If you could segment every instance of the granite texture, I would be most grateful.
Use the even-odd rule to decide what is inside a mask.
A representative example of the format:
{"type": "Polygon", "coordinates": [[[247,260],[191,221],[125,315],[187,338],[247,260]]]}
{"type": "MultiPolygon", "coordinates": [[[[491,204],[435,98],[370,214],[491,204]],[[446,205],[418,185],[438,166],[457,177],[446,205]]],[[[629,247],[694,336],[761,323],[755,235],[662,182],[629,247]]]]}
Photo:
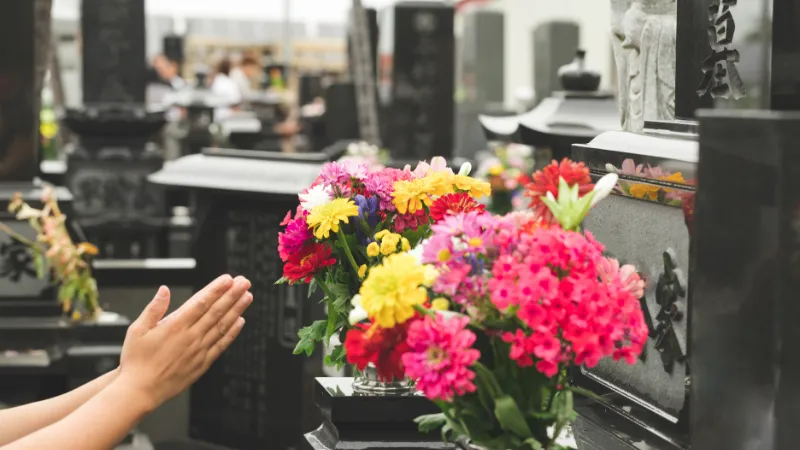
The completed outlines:
{"type": "Polygon", "coordinates": [[[797,294],[800,278],[797,261],[800,244],[798,237],[799,208],[798,175],[800,171],[797,144],[800,114],[759,111],[707,111],[700,114],[700,150],[699,185],[696,202],[695,267],[692,274],[693,292],[690,353],[692,370],[691,401],[691,435],[693,447],[711,450],[740,450],[758,448],[774,450],[795,449],[800,438],[800,383],[800,311],[797,294]]]}
{"type": "MultiPolygon", "coordinates": [[[[675,252],[678,264],[684,273],[688,273],[689,257],[689,236],[681,209],[664,205],[618,196],[612,196],[596,206],[586,219],[585,228],[606,246],[607,252],[625,264],[634,264],[647,284],[645,296],[651,315],[651,319],[655,321],[659,308],[655,298],[656,281],[664,269],[663,252],[671,247],[675,252]]],[[[654,339],[649,339],[647,345],[647,357],[645,361],[640,360],[633,366],[605,359],[595,368],[589,371],[606,382],[648,403],[674,418],[678,417],[684,405],[685,391],[686,363],[677,362],[671,374],[666,371],[654,345],[654,339]]],[[[673,323],[681,348],[685,351],[687,347],[687,319],[673,323]]],[[[685,298],[678,302],[682,310],[686,311],[685,298]]]]}

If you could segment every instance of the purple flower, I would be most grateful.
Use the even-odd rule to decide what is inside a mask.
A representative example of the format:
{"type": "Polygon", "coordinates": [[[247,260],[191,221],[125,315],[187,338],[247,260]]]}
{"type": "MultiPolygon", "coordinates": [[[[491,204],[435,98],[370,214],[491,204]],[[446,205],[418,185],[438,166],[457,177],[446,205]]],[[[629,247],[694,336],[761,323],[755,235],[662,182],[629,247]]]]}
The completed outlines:
{"type": "MultiPolygon", "coordinates": [[[[372,196],[368,198],[363,195],[359,194],[354,197],[354,201],[359,209],[359,219],[365,220],[370,228],[370,230],[374,230],[378,223],[379,219],[378,215],[379,199],[377,196],[372,196]]],[[[366,245],[371,241],[371,237],[366,234],[361,227],[355,224],[355,218],[351,218],[351,223],[354,224],[357,231],[357,235],[360,241],[366,245]]]]}

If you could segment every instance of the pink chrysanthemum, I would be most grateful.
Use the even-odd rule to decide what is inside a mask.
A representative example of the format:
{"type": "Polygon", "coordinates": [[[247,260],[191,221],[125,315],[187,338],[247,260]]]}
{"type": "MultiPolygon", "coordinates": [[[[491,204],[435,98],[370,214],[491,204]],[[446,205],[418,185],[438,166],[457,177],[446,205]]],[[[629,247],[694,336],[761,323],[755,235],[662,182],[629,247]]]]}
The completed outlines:
{"type": "Polygon", "coordinates": [[[313,237],[312,231],[308,226],[306,220],[307,212],[299,209],[294,218],[292,218],[292,214],[290,210],[281,225],[286,227],[284,232],[279,233],[278,240],[278,249],[280,258],[284,262],[288,261],[292,254],[299,252],[313,237]]]}
{"type": "Polygon", "coordinates": [[[473,392],[477,389],[472,381],[476,374],[469,368],[480,358],[480,351],[470,348],[476,339],[475,334],[465,328],[469,321],[466,317],[445,318],[442,314],[433,318],[427,317],[412,324],[408,333],[407,342],[412,349],[402,357],[407,376],[418,381],[416,387],[430,399],[451,402],[454,397],[473,392]]]}
{"type": "Polygon", "coordinates": [[[412,179],[413,175],[409,172],[397,169],[387,168],[370,173],[363,180],[364,186],[367,192],[371,196],[377,196],[380,200],[380,210],[387,212],[392,212],[396,211],[393,201],[392,193],[394,188],[394,182],[403,180],[407,181],[412,179]]]}

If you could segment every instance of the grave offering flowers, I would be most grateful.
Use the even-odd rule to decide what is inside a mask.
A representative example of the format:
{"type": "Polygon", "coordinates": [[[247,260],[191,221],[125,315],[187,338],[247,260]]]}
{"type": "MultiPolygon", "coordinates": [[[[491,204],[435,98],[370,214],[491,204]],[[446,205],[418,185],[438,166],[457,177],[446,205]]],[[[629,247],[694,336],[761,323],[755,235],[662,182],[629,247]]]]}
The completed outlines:
{"type": "MultiPolygon", "coordinates": [[[[352,327],[347,318],[356,313],[352,300],[359,292],[371,292],[364,306],[369,310],[374,310],[385,301],[390,303],[390,308],[381,313],[380,318],[387,328],[406,321],[414,312],[413,303],[424,297],[425,292],[409,287],[430,275],[410,272],[407,260],[389,258],[411,249],[430,234],[430,226],[448,215],[463,211],[483,210],[476,200],[491,194],[489,184],[468,176],[469,166],[457,174],[448,168],[444,158],[435,158],[429,163],[422,162],[414,169],[374,168],[361,161],[347,160],[325,164],[313,184],[299,194],[300,205],[296,211],[290,211],[282,224],[286,228],[279,235],[279,254],[284,264],[283,277],[277,283],[308,283],[311,295],[318,289],[323,292],[328,317],[300,330],[295,353],[310,355],[319,342],[329,343],[335,335],[344,343],[346,332],[352,327]],[[403,294],[401,299],[376,300],[387,287],[386,282],[403,294]],[[371,279],[380,281],[364,285],[364,281],[373,270],[377,271],[371,279]]],[[[326,363],[339,367],[345,363],[345,353],[351,349],[334,342],[331,354],[326,357],[326,363]]],[[[362,351],[385,353],[394,349],[381,347],[362,351]]],[[[386,332],[386,340],[392,339],[393,334],[386,332]]]]}
{"type": "MultiPolygon", "coordinates": [[[[674,206],[681,206],[684,196],[682,191],[648,183],[637,183],[629,181],[620,181],[617,188],[618,192],[631,197],[662,203],[674,206]]],[[[681,172],[670,172],[660,167],[647,164],[636,164],[633,159],[625,159],[619,169],[609,163],[606,168],[610,172],[632,177],[656,180],[668,183],[684,184],[693,184],[685,179],[681,172]]]]}
{"type": "Polygon", "coordinates": [[[502,215],[515,210],[519,210],[524,208],[525,199],[522,195],[524,186],[530,181],[529,175],[533,168],[532,148],[513,144],[507,146],[495,149],[493,156],[482,161],[477,170],[476,176],[489,182],[492,188],[492,194],[488,203],[487,209],[493,213],[502,215]]]}
{"type": "Polygon", "coordinates": [[[16,270],[28,270],[28,263],[32,263],[36,275],[42,279],[50,279],[58,288],[58,300],[62,306],[63,312],[75,321],[94,318],[102,312],[98,303],[98,291],[96,281],[92,275],[90,258],[98,253],[98,249],[89,242],[74,243],[67,230],[67,216],[62,213],[53,190],[47,186],[43,192],[41,199],[43,206],[40,210],[25,203],[18,192],[9,204],[8,210],[19,220],[27,221],[36,233],[35,239],[29,239],[18,233],[5,224],[0,223],[0,231],[7,233],[15,244],[25,247],[16,259],[23,264],[16,270]]]}
{"type": "Polygon", "coordinates": [[[559,438],[567,425],[574,419],[573,394],[585,392],[570,384],[568,369],[577,366],[594,367],[606,356],[634,365],[646,342],[649,333],[640,304],[645,285],[633,267],[604,256],[604,246],[579,225],[593,205],[611,193],[617,183],[617,174],[609,174],[594,185],[585,166],[566,160],[550,165],[535,174],[525,193],[531,198],[531,210],[496,217],[483,210],[454,211],[430,225],[430,236],[409,252],[393,252],[370,270],[353,302],[355,324],[345,338],[348,361],[361,367],[374,363],[381,378],[405,375],[416,382],[415,387],[440,408],[442,413],[417,418],[421,431],[441,429],[443,437],[469,439],[475,446],[492,450],[565,449],[559,438]]]}

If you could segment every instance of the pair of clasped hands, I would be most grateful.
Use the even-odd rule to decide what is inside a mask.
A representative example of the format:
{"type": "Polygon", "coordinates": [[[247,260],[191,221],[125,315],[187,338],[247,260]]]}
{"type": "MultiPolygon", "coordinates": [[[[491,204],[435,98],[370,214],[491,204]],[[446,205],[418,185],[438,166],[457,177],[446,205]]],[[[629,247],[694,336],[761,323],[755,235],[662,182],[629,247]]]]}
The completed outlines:
{"type": "Polygon", "coordinates": [[[0,411],[0,450],[110,450],[144,417],[194,383],[230,345],[244,327],[243,313],[253,301],[249,281],[243,277],[223,275],[195,294],[175,311],[165,317],[170,303],[170,289],[161,287],[153,299],[127,331],[118,368],[69,392],[53,398],[0,411]]]}
{"type": "Polygon", "coordinates": [[[137,320],[129,327],[121,353],[119,380],[150,397],[151,407],[156,407],[183,391],[199,378],[233,341],[243,328],[245,321],[242,315],[254,298],[249,291],[251,284],[246,278],[223,275],[195,294],[178,309],[164,318],[170,302],[170,290],[162,286],[137,320]]]}

